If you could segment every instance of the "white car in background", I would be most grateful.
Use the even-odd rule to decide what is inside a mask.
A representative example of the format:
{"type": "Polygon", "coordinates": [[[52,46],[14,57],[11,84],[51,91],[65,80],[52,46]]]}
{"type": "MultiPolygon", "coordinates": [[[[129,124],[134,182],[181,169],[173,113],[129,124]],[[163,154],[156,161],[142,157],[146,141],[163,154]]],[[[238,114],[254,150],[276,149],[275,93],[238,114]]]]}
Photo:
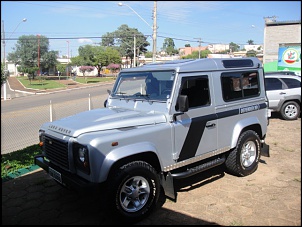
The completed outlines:
{"type": "Polygon", "coordinates": [[[281,73],[276,72],[275,74],[269,73],[265,73],[265,83],[266,91],[269,102],[269,109],[273,112],[279,112],[281,116],[284,120],[296,120],[300,115],[301,93],[301,76],[295,75],[285,75],[281,73]]]}

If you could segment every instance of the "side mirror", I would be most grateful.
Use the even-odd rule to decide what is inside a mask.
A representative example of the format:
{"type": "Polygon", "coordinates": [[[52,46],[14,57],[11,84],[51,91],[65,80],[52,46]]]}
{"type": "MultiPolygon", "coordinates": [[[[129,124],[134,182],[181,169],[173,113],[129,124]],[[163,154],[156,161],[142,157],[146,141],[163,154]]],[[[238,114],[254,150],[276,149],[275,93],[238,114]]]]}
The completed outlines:
{"type": "Polygon", "coordinates": [[[176,109],[176,110],[180,111],[179,113],[175,113],[173,116],[174,121],[176,121],[176,117],[183,114],[185,113],[183,112],[187,112],[189,107],[188,96],[186,95],[179,95],[177,100],[176,109]]]}
{"type": "Polygon", "coordinates": [[[187,112],[189,107],[188,96],[186,95],[179,95],[178,98],[177,102],[178,104],[179,111],[183,112],[187,112]]]}

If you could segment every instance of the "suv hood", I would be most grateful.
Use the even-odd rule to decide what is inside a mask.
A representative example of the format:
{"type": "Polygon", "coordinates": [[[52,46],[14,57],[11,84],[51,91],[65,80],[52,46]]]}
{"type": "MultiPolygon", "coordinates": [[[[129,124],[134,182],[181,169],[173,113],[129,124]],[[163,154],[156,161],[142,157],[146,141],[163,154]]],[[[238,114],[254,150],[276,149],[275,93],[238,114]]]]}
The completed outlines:
{"type": "Polygon", "coordinates": [[[62,134],[75,137],[79,136],[81,134],[91,132],[106,130],[126,128],[127,127],[131,127],[147,125],[152,125],[166,122],[166,118],[164,114],[155,112],[143,112],[126,109],[118,108],[102,108],[83,112],[52,122],[45,123],[42,128],[62,134]]]}

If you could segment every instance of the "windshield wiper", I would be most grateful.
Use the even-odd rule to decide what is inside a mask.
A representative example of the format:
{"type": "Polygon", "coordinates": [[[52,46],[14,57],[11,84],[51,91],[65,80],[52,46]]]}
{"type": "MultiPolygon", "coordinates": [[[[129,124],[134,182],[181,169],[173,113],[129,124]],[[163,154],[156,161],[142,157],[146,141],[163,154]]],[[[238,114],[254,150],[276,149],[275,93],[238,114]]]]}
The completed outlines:
{"type": "Polygon", "coordinates": [[[122,92],[117,92],[113,94],[116,95],[121,95],[123,96],[128,93],[122,92]]]}
{"type": "Polygon", "coordinates": [[[135,96],[145,97],[149,97],[151,95],[147,94],[135,94],[135,96]]]}
{"type": "Polygon", "coordinates": [[[148,94],[135,94],[136,97],[145,97],[149,98],[150,95],[148,94]]]}

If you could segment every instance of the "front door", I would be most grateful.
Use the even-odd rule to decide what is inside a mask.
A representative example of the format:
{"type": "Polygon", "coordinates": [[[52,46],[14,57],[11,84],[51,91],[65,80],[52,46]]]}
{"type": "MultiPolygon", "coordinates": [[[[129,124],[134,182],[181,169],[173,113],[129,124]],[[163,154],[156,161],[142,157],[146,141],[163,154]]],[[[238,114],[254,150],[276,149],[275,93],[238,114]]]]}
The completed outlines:
{"type": "Polygon", "coordinates": [[[189,105],[189,110],[182,115],[177,116],[175,123],[175,150],[174,157],[178,157],[177,161],[179,162],[208,153],[217,149],[217,119],[213,103],[213,99],[211,99],[211,90],[209,86],[210,83],[208,75],[203,75],[199,76],[182,77],[182,78],[180,95],[188,95],[189,105]]]}

